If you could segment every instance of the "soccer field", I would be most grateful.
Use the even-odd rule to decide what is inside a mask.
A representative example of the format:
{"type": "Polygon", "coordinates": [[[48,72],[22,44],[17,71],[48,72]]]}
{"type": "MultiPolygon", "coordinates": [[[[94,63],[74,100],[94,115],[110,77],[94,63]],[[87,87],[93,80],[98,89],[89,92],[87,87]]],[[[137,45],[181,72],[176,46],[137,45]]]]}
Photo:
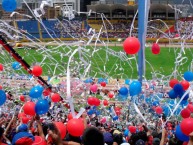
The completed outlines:
{"type": "MultiPolygon", "coordinates": [[[[91,77],[95,76],[96,77],[110,78],[110,77],[114,78],[135,79],[137,78],[137,54],[136,59],[130,55],[126,57],[130,58],[126,61],[121,60],[121,58],[106,52],[110,51],[102,47],[91,57],[87,55],[90,53],[85,53],[82,57],[84,61],[91,64],[91,66],[88,75],[85,77],[91,77]],[[91,62],[88,61],[91,60],[91,62]]],[[[172,71],[173,73],[175,66],[179,73],[183,74],[185,71],[190,70],[193,56],[193,49],[185,49],[184,54],[180,48],[164,48],[162,47],[159,55],[153,55],[150,48],[146,48],[145,53],[146,62],[146,66],[145,77],[148,79],[152,79],[152,74],[161,74],[165,76],[171,75],[172,71]],[[179,53],[181,54],[181,57],[176,61],[176,59],[179,53]],[[175,64],[175,61],[179,63],[175,64]]],[[[45,53],[40,50],[36,49],[16,49],[17,52],[23,57],[25,61],[32,65],[35,63],[40,63],[43,68],[43,75],[52,76],[54,71],[54,75],[63,74],[65,75],[66,71],[67,64],[69,57],[69,55],[62,57],[60,56],[66,54],[66,49],[61,48],[55,49],[51,46],[49,46],[45,53]],[[56,64],[59,67],[55,67],[56,64]],[[54,60],[50,58],[56,59],[54,60]]],[[[79,74],[84,74],[85,68],[83,68],[83,63],[80,58],[80,54],[76,53],[72,62],[70,65],[72,69],[71,70],[72,73],[76,71],[79,74]]],[[[1,56],[0,63],[10,63],[14,61],[14,60],[7,57],[1,56]]],[[[110,47],[108,48],[116,52],[123,52],[123,47],[110,47]]],[[[21,73],[26,72],[19,70],[13,70],[17,73],[21,73]]],[[[88,48],[91,54],[94,49],[89,48],[88,48]]]]}

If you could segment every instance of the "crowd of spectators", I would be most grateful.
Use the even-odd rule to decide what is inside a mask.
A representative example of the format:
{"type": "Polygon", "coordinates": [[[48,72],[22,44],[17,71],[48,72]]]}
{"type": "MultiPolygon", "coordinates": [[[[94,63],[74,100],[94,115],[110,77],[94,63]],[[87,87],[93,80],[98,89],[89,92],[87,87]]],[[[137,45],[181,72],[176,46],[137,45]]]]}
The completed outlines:
{"type": "MultiPolygon", "coordinates": [[[[108,38],[106,37],[113,38],[125,38],[129,35],[131,27],[131,22],[128,22],[124,20],[120,20],[115,22],[105,22],[104,25],[102,21],[97,21],[86,24],[89,26],[86,26],[84,25],[85,21],[79,20],[75,20],[69,21],[63,20],[63,21],[55,23],[55,29],[57,29],[60,33],[61,31],[61,37],[67,38],[71,37],[75,38],[79,38],[87,36],[88,37],[86,32],[87,32],[90,30],[86,28],[90,28],[95,29],[99,31],[103,24],[103,28],[100,36],[104,38],[108,38]],[[106,33],[107,31],[108,33],[108,34],[106,33]]],[[[161,33],[160,34],[159,29],[161,32],[164,27],[165,27],[163,23],[158,21],[152,21],[148,23],[147,39],[148,38],[159,38],[161,33]]],[[[132,36],[137,36],[137,23],[135,23],[132,32],[132,36]]]]}
{"type": "Polygon", "coordinates": [[[56,29],[61,33],[61,37],[66,38],[72,37],[77,38],[78,38],[82,37],[82,33],[84,30],[83,28],[82,30],[82,25],[83,21],[79,20],[67,21],[69,20],[62,20],[62,21],[55,23],[55,29],[56,29]]]}
{"type": "MultiPolygon", "coordinates": [[[[100,37],[105,38],[127,38],[129,35],[132,28],[132,32],[131,35],[137,37],[138,25],[137,21],[134,23],[134,27],[131,28],[132,23],[131,21],[123,20],[102,21],[98,20],[93,21],[81,20],[75,20],[77,19],[69,21],[67,20],[58,21],[56,20],[54,25],[53,26],[53,30],[57,32],[54,32],[61,35],[58,35],[62,38],[83,38],[92,36],[93,32],[88,34],[88,32],[90,28],[95,29],[95,33],[98,33],[102,29],[100,37]]],[[[164,22],[157,20],[153,21],[149,21],[147,25],[147,33],[146,37],[149,38],[173,38],[180,37],[184,39],[193,39],[193,20],[178,20],[178,21],[174,23],[169,22],[169,23],[167,27],[167,21],[164,25],[164,22]],[[173,27],[172,31],[171,27],[173,27]]],[[[2,25],[1,27],[3,30],[5,26],[2,25]]],[[[8,30],[7,31],[12,34],[13,33],[8,30]]],[[[1,32],[3,36],[7,34],[5,34],[1,32]]]]}

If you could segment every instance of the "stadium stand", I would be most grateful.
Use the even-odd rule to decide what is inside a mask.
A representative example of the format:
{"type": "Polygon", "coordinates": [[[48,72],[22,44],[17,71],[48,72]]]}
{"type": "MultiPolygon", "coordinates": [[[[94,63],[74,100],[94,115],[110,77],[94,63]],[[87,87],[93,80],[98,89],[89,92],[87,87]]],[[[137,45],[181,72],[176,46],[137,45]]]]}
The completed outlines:
{"type": "Polygon", "coordinates": [[[30,39],[40,38],[38,26],[38,22],[35,20],[31,20],[29,21],[17,21],[17,25],[19,29],[24,31],[27,32],[27,34],[26,32],[27,37],[32,38],[30,39]]]}
{"type": "Polygon", "coordinates": [[[41,28],[42,38],[50,38],[50,35],[52,36],[54,38],[60,38],[61,36],[61,34],[59,30],[55,27],[57,23],[57,20],[46,20],[42,21],[42,23],[43,25],[41,25],[41,28]],[[47,31],[49,32],[50,34],[51,35],[48,34],[47,31]],[[45,27],[44,29],[43,24],[45,27]],[[47,30],[46,32],[46,28],[47,30]]]}
{"type": "MultiPolygon", "coordinates": [[[[55,19],[56,20],[43,20],[41,23],[34,20],[26,21],[17,21],[17,27],[21,30],[25,31],[28,37],[32,39],[39,38],[45,39],[47,38],[51,38],[50,35],[54,38],[79,38],[84,37],[87,31],[88,32],[90,28],[95,29],[95,32],[99,32],[101,28],[101,35],[102,39],[107,37],[106,30],[108,33],[108,37],[111,38],[124,38],[128,37],[131,27],[131,23],[133,23],[129,20],[114,20],[104,21],[104,22],[100,20],[71,20],[73,21],[64,20],[60,21],[55,19]]],[[[155,21],[150,21],[148,24],[148,29],[147,38],[156,38],[163,37],[162,33],[167,33],[169,28],[173,28],[174,26],[175,21],[170,20],[164,22],[167,24],[168,28],[165,26],[164,23],[159,20],[153,20],[155,21]]],[[[132,36],[137,36],[137,24],[137,19],[134,24],[134,28],[132,31],[132,36]]],[[[184,25],[180,23],[180,28],[184,25]]],[[[188,25],[192,26],[191,23],[187,24],[188,25]]]]}

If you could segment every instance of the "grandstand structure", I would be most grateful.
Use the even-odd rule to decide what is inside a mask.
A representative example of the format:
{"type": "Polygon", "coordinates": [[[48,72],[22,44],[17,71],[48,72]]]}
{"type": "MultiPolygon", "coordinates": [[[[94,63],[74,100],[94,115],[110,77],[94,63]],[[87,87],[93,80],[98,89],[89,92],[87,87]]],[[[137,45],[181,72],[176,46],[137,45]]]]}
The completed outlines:
{"type": "Polygon", "coordinates": [[[59,21],[55,19],[51,20],[44,20],[43,19],[42,24],[36,20],[26,20],[14,21],[13,25],[17,28],[15,29],[19,29],[21,33],[25,34],[25,36],[24,38],[21,34],[22,40],[25,40],[27,36],[28,37],[31,39],[39,39],[44,40],[52,38],[58,38],[68,40],[72,40],[69,38],[75,37],[73,38],[78,38],[82,37],[80,36],[85,27],[83,24],[84,21],[80,20],[73,20],[70,24],[65,21],[59,21]],[[71,25],[76,25],[76,28],[71,25]]]}
{"type": "MultiPolygon", "coordinates": [[[[88,5],[87,8],[88,11],[93,10],[91,11],[97,12],[92,14],[91,18],[96,19],[100,17],[101,16],[96,14],[99,13],[104,13],[107,18],[112,19],[132,19],[134,16],[138,8],[137,1],[135,2],[132,0],[103,0],[99,1],[95,1],[91,2],[91,5],[88,5]]],[[[160,19],[171,20],[175,18],[175,11],[167,4],[173,4],[173,1],[171,0],[163,0],[161,1],[151,1],[150,13],[149,14],[149,19],[160,19]]]]}
{"type": "MultiPolygon", "coordinates": [[[[36,20],[22,20],[12,22],[15,28],[20,30],[20,31],[23,35],[19,34],[21,35],[23,41],[27,40],[27,36],[31,39],[39,39],[43,41],[50,40],[52,40],[52,38],[58,38],[61,40],[69,41],[73,41],[79,39],[87,39],[87,34],[90,28],[95,29],[95,32],[99,32],[101,28],[103,23],[102,20],[75,19],[71,21],[70,22],[69,24],[67,20],[65,20],[59,21],[55,19],[51,20],[43,20],[42,23],[36,20]]],[[[127,38],[129,33],[132,21],[130,20],[118,20],[114,19],[116,20],[110,20],[111,24],[111,26],[106,20],[105,23],[108,32],[108,36],[109,40],[113,41],[117,41],[120,38],[125,39],[123,38],[127,38]]],[[[164,25],[161,21],[152,21],[154,22],[149,22],[148,27],[148,31],[147,38],[154,39],[160,38],[160,32],[153,29],[150,27],[154,27],[164,32],[168,31],[164,25]]],[[[173,28],[175,23],[175,21],[171,20],[166,21],[165,19],[165,24],[166,22],[169,27],[169,28],[173,28]]],[[[107,37],[107,33],[103,33],[103,29],[102,32],[99,38],[105,41],[107,37]]],[[[133,29],[132,36],[137,36],[137,30],[133,29]]],[[[137,27],[137,20],[133,26],[137,27]]]]}

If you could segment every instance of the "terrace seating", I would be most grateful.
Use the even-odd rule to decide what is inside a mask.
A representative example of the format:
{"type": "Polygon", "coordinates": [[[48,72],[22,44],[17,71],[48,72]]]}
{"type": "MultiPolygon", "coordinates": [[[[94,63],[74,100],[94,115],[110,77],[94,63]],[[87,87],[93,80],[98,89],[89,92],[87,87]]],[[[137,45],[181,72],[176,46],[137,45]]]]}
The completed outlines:
{"type": "MultiPolygon", "coordinates": [[[[94,21],[74,20],[71,21],[65,20],[58,22],[58,20],[44,20],[43,19],[42,24],[35,20],[32,20],[28,21],[17,21],[18,28],[22,30],[27,32],[26,34],[29,38],[33,39],[37,38],[39,39],[41,35],[42,37],[40,38],[52,38],[50,37],[57,38],[79,38],[83,37],[86,32],[87,31],[91,28],[95,29],[96,32],[99,32],[102,26],[103,21],[99,21],[95,20],[94,21]]],[[[105,21],[106,25],[106,28],[108,32],[108,37],[111,38],[124,38],[128,37],[130,31],[131,25],[131,21],[123,20],[111,20],[109,24],[109,22],[105,21]]],[[[166,33],[166,28],[162,22],[158,21],[152,21],[148,23],[149,28],[148,26],[147,37],[148,38],[158,38],[162,35],[161,34],[158,30],[160,30],[166,33]]],[[[132,31],[132,36],[137,36],[137,31],[138,30],[134,29],[132,31]]],[[[107,37],[105,33],[102,33],[101,32],[101,37],[105,38],[107,37]]],[[[134,24],[134,25],[135,29],[137,27],[137,20],[134,24]]],[[[169,27],[172,26],[172,22],[171,24],[170,22],[169,27]]],[[[104,26],[102,32],[104,32],[105,29],[104,26]]],[[[182,25],[184,24],[179,23],[182,25]]]]}
{"type": "Polygon", "coordinates": [[[61,36],[61,32],[56,28],[57,20],[44,20],[42,23],[44,24],[42,25],[43,24],[40,24],[40,28],[42,33],[42,37],[45,38],[52,38],[49,36],[51,35],[53,38],[60,38],[61,36]],[[45,26],[49,33],[50,33],[50,35],[48,34],[44,27],[43,26],[43,25],[45,26]]]}
{"type": "Polygon", "coordinates": [[[21,30],[23,30],[28,33],[30,34],[27,34],[28,37],[32,39],[36,38],[40,38],[38,27],[38,22],[35,20],[32,20],[28,21],[17,21],[18,28],[21,30]]]}

